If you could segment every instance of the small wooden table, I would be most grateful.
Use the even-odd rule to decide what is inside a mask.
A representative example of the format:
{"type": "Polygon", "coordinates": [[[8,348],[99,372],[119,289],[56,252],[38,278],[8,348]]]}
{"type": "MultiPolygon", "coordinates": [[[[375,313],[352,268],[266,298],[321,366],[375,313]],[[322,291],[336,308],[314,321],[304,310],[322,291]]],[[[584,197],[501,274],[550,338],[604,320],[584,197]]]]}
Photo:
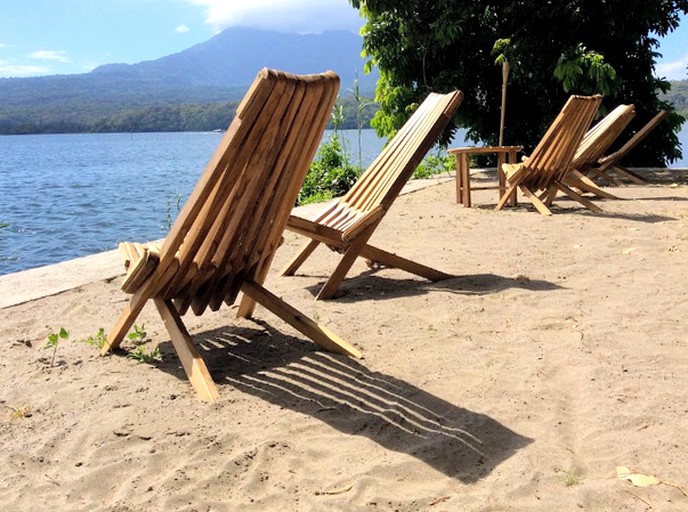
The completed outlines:
{"type": "MultiPolygon", "coordinates": [[[[462,204],[466,207],[471,207],[471,192],[469,159],[470,155],[492,153],[496,154],[498,159],[497,168],[498,186],[488,186],[472,187],[476,190],[481,189],[499,189],[499,200],[506,191],[506,179],[502,169],[502,164],[507,163],[516,163],[517,153],[524,148],[521,146],[495,146],[493,147],[465,147],[448,149],[448,153],[456,157],[456,202],[462,204]]],[[[516,196],[515,191],[509,199],[509,205],[516,206],[516,196]]]]}

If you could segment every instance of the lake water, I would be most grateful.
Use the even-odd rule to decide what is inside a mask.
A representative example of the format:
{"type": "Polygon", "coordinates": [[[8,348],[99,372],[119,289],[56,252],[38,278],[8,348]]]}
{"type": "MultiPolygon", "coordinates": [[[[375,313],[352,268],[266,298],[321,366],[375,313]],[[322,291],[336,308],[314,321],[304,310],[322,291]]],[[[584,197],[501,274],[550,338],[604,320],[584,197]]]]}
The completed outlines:
{"type": "MultiPolygon", "coordinates": [[[[114,248],[123,240],[144,241],[162,238],[168,229],[168,210],[174,218],[177,212],[177,196],[186,199],[221,138],[221,133],[135,133],[131,134],[75,134],[0,136],[0,223],[8,223],[8,227],[0,228],[0,275],[54,263],[114,248]]],[[[362,163],[365,168],[380,151],[384,141],[377,138],[373,130],[364,130],[362,134],[362,163]]],[[[358,163],[357,131],[348,130],[343,132],[352,163],[358,163]]],[[[453,146],[465,145],[463,131],[455,138],[453,146]]],[[[684,129],[679,136],[681,141],[688,140],[688,129],[684,129]]],[[[688,167],[688,159],[672,164],[677,167],[688,167]]]]}

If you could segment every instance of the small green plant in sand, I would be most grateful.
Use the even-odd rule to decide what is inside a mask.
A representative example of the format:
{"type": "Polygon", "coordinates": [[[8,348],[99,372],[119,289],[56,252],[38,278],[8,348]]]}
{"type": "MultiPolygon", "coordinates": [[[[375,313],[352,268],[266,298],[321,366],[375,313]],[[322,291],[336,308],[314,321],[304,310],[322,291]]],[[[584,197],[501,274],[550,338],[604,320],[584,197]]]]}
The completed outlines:
{"type": "Polygon", "coordinates": [[[10,419],[21,419],[30,417],[34,414],[30,406],[18,407],[8,405],[7,407],[12,410],[10,417],[10,419]]]}
{"type": "Polygon", "coordinates": [[[580,473],[574,468],[569,470],[565,470],[557,468],[555,468],[555,473],[563,473],[565,476],[564,485],[567,487],[573,487],[582,484],[583,478],[575,473],[580,473]]]}
{"type": "Polygon", "coordinates": [[[156,346],[153,350],[147,351],[145,346],[141,345],[127,355],[128,358],[133,359],[141,363],[153,364],[162,360],[162,355],[159,347],[156,346]]]}
{"type": "Polygon", "coordinates": [[[89,336],[88,338],[80,340],[79,341],[87,344],[93,347],[101,349],[105,345],[107,338],[104,328],[100,327],[95,334],[89,336]]]}
{"type": "Polygon", "coordinates": [[[128,339],[136,343],[142,343],[146,340],[147,336],[147,332],[145,330],[145,324],[137,325],[139,324],[134,324],[133,328],[133,332],[128,334],[128,339]]]}
{"type": "Polygon", "coordinates": [[[60,340],[65,340],[69,338],[69,334],[67,330],[62,326],[58,332],[52,332],[48,335],[46,344],[43,349],[53,349],[50,367],[53,367],[54,365],[56,354],[60,340]]]}

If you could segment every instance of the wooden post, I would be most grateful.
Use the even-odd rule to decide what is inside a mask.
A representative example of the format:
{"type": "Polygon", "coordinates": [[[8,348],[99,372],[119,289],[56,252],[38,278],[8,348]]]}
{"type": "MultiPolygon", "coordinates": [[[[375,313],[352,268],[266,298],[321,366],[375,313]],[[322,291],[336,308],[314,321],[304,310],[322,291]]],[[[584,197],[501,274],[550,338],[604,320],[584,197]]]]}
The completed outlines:
{"type": "Polygon", "coordinates": [[[501,112],[500,121],[499,137],[499,141],[498,145],[501,146],[503,145],[503,134],[505,123],[505,115],[506,101],[507,85],[510,68],[509,62],[505,59],[502,64],[502,74],[503,78],[502,91],[501,112]]]}

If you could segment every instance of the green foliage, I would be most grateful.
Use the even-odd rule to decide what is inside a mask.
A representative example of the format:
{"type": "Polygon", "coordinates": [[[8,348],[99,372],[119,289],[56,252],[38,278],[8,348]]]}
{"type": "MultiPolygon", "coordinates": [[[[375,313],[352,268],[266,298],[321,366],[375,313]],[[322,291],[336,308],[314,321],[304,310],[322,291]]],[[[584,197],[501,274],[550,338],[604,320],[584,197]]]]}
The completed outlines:
{"type": "Polygon", "coordinates": [[[139,345],[137,348],[127,354],[128,358],[136,360],[140,363],[153,364],[161,360],[162,358],[161,352],[158,346],[149,352],[144,345],[139,345]]]}
{"type": "Polygon", "coordinates": [[[297,205],[319,202],[343,195],[350,189],[360,173],[361,169],[352,165],[344,154],[339,136],[335,133],[328,138],[320,147],[305,179],[297,200],[297,205]]]}
{"type": "MultiPolygon", "coordinates": [[[[218,95],[237,96],[237,92],[232,89],[213,90],[192,95],[166,90],[156,93],[157,89],[129,95],[123,94],[115,89],[94,92],[80,86],[75,89],[80,95],[69,89],[48,90],[45,100],[35,97],[35,88],[31,86],[34,79],[10,80],[3,82],[0,78],[0,97],[4,91],[2,85],[15,84],[11,90],[14,103],[0,102],[0,134],[118,132],[139,132],[208,131],[226,129],[236,112],[237,101],[219,102],[215,99],[218,95]],[[22,86],[26,88],[25,97],[14,89],[22,86]]],[[[352,129],[357,127],[357,101],[349,95],[344,95],[341,100],[342,121],[340,129],[352,129]]],[[[377,106],[370,100],[359,114],[364,127],[368,127],[377,106]]],[[[240,97],[245,92],[242,88],[238,92],[240,97]]]]}
{"type": "Polygon", "coordinates": [[[421,163],[414,172],[412,178],[417,179],[428,178],[440,174],[445,173],[449,174],[454,171],[456,165],[454,156],[445,154],[442,149],[438,149],[436,153],[427,156],[421,163]]]}
{"type": "Polygon", "coordinates": [[[138,324],[134,324],[133,328],[133,332],[128,334],[128,339],[135,342],[140,343],[144,343],[147,337],[147,333],[145,330],[145,323],[140,326],[138,324]]]}
{"type": "Polygon", "coordinates": [[[107,338],[104,328],[100,327],[95,335],[91,335],[87,338],[79,341],[87,344],[90,346],[101,349],[105,345],[107,338]]]}
{"type": "Polygon", "coordinates": [[[588,95],[598,93],[604,96],[613,96],[618,92],[620,85],[618,77],[613,67],[604,62],[604,56],[594,51],[587,51],[584,45],[580,44],[574,48],[561,55],[554,70],[554,77],[561,82],[565,92],[588,95]]]}
{"type": "Polygon", "coordinates": [[[177,190],[173,198],[167,200],[166,207],[166,217],[163,223],[160,224],[160,228],[163,233],[167,234],[170,230],[174,221],[174,220],[181,210],[182,204],[182,196],[177,190]]]}
{"type": "Polygon", "coordinates": [[[503,73],[493,65],[506,59],[510,65],[504,140],[506,144],[523,144],[527,155],[539,139],[572,92],[604,94],[603,110],[610,110],[620,103],[634,103],[637,113],[627,133],[642,126],[661,109],[670,110],[670,116],[630,156],[629,165],[661,165],[681,156],[676,134],[683,120],[658,94],[668,91],[669,83],[653,76],[658,36],[663,36],[677,27],[680,13],[688,12],[688,0],[608,0],[601,2],[554,0],[545,4],[532,0],[513,0],[497,3],[480,0],[348,0],[367,19],[362,31],[364,39],[364,56],[381,72],[375,96],[381,107],[371,123],[381,136],[390,136],[405,122],[413,108],[431,91],[444,92],[459,88],[464,94],[464,100],[443,139],[446,143],[456,126],[466,127],[469,140],[493,145],[498,142],[503,73]]]}
{"type": "Polygon", "coordinates": [[[67,330],[63,327],[61,327],[58,332],[52,332],[48,335],[46,344],[43,349],[53,349],[50,366],[53,367],[59,342],[61,340],[65,340],[69,338],[69,334],[67,330]]]}
{"type": "Polygon", "coordinates": [[[366,112],[368,107],[372,106],[372,102],[362,96],[359,84],[358,75],[357,75],[352,89],[350,89],[352,99],[356,108],[356,124],[358,148],[358,167],[362,168],[362,131],[366,123],[370,121],[369,117],[366,121],[366,112]]]}

